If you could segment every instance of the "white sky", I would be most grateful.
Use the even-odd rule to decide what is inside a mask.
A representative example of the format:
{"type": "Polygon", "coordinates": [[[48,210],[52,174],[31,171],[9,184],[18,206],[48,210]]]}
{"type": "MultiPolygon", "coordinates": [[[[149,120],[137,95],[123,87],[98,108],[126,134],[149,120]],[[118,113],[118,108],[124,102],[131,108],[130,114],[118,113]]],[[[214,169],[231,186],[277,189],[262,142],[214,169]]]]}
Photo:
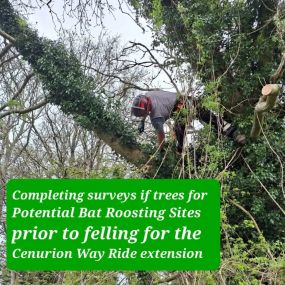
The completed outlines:
{"type": "MultiPolygon", "coordinates": [[[[149,47],[151,46],[152,40],[151,30],[147,29],[147,25],[144,19],[140,19],[142,25],[145,29],[145,33],[134,21],[131,17],[126,14],[121,12],[118,7],[118,0],[109,0],[108,2],[114,7],[114,11],[110,14],[106,9],[103,20],[104,30],[110,36],[120,36],[122,46],[126,45],[130,41],[139,42],[149,47]]],[[[36,9],[34,14],[30,15],[28,18],[29,23],[38,31],[40,36],[47,37],[54,40],[58,39],[58,35],[57,31],[61,25],[56,19],[56,17],[51,15],[47,6],[44,5],[40,8],[36,9]]],[[[69,17],[65,15],[63,20],[62,13],[64,0],[57,0],[53,2],[52,10],[56,12],[65,29],[70,30],[74,29],[77,20],[69,17]]],[[[175,88],[172,88],[167,76],[162,72],[151,87],[156,88],[161,88],[170,91],[175,91],[175,88]]],[[[90,29],[90,36],[94,37],[94,41],[99,36],[103,28],[95,23],[95,15],[92,19],[92,22],[94,18],[94,27],[90,29]]],[[[127,7],[124,5],[123,10],[131,14],[127,7]]],[[[158,60],[161,57],[157,56],[158,60]]]]}
{"type": "MultiPolygon", "coordinates": [[[[110,36],[115,36],[120,35],[123,41],[123,42],[134,41],[134,40],[142,42],[146,44],[151,44],[151,33],[148,29],[144,34],[141,28],[137,25],[131,17],[126,14],[124,14],[118,9],[118,0],[112,0],[108,2],[114,7],[113,15],[106,10],[105,15],[103,19],[103,24],[105,28],[110,36]]],[[[52,17],[47,6],[45,5],[40,8],[36,10],[35,14],[31,15],[29,18],[30,23],[38,30],[40,35],[53,39],[57,39],[58,36],[55,29],[55,25],[53,22],[52,17]]],[[[57,14],[61,21],[63,20],[62,13],[63,0],[56,0],[52,7],[52,10],[57,12],[57,14]]],[[[65,15],[64,24],[64,28],[68,29],[72,29],[76,23],[76,19],[73,19],[65,15]]],[[[97,35],[101,32],[102,28],[99,26],[95,26],[97,27],[92,28],[91,32],[93,36],[97,35]]],[[[124,7],[124,11],[129,12],[127,7],[124,7]]],[[[57,28],[59,27],[59,24],[55,21],[57,28]]],[[[94,25],[95,23],[95,15],[92,20],[92,22],[94,18],[94,25]]],[[[141,23],[145,23],[143,19],[141,23]]]]}

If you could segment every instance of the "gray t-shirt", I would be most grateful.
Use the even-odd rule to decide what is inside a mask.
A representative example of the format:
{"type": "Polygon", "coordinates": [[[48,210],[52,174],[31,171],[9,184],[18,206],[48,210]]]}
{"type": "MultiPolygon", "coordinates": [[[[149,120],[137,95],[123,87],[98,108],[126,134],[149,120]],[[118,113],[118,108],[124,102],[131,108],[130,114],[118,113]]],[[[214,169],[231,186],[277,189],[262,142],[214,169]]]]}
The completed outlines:
{"type": "Polygon", "coordinates": [[[145,96],[149,96],[151,100],[151,107],[150,118],[153,119],[161,117],[166,121],[170,117],[177,100],[177,98],[176,93],[172,92],[157,90],[159,91],[150,91],[145,94],[145,96]]]}

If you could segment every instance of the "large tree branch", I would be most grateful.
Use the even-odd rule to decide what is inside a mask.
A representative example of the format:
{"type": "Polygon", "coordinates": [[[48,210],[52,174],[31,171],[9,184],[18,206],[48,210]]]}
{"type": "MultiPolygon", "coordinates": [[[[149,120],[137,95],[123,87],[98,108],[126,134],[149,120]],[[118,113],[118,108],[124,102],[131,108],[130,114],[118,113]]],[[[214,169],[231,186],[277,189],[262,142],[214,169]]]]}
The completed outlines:
{"type": "Polygon", "coordinates": [[[7,33],[0,29],[0,35],[11,42],[12,43],[14,44],[16,41],[16,39],[7,33]]]}
{"type": "Polygon", "coordinates": [[[254,114],[253,124],[250,135],[251,138],[255,139],[260,135],[263,123],[264,117],[266,112],[270,111],[274,106],[277,98],[280,92],[281,86],[277,84],[266,84],[262,89],[262,95],[259,100],[255,107],[254,114]]]}
{"type": "Polygon", "coordinates": [[[260,97],[258,102],[255,107],[253,123],[252,129],[250,134],[251,138],[255,139],[260,135],[263,123],[264,117],[266,112],[270,111],[274,106],[276,102],[278,96],[280,92],[282,92],[280,84],[276,84],[282,77],[284,73],[285,69],[285,51],[282,55],[280,63],[277,69],[273,75],[271,76],[271,80],[272,84],[268,84],[263,87],[262,90],[262,96],[260,97]]]}
{"type": "MultiPolygon", "coordinates": [[[[142,150],[141,145],[138,141],[133,126],[129,123],[118,113],[106,107],[105,102],[99,94],[94,94],[93,91],[96,83],[94,79],[85,75],[77,58],[72,54],[61,44],[38,36],[36,32],[23,23],[19,24],[19,19],[8,0],[0,0],[1,13],[0,22],[1,35],[13,42],[15,47],[25,60],[29,62],[34,71],[42,82],[44,89],[49,91],[48,101],[52,103],[60,106],[62,111],[67,114],[72,116],[80,125],[87,129],[95,131],[98,137],[111,147],[114,151],[122,156],[130,162],[140,167],[144,165],[149,159],[149,155],[151,146],[148,146],[148,152],[142,150]]],[[[155,174],[155,166],[153,165],[147,168],[149,176],[155,174]]],[[[24,113],[30,111],[30,107],[29,110],[17,110],[12,112],[24,113]]],[[[154,164],[153,158],[148,164],[154,164]]]]}

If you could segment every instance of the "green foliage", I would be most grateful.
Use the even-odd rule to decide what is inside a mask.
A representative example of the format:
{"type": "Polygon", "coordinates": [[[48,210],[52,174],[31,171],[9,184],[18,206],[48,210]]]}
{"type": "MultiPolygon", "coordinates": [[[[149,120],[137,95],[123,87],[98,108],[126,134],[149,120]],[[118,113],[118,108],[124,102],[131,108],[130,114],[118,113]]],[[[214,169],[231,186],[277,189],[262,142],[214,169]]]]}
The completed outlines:
{"type": "MultiPolygon", "coordinates": [[[[156,32],[155,44],[163,44],[177,55],[177,63],[182,60],[191,65],[192,71],[204,86],[203,106],[229,118],[239,127],[240,131],[249,134],[252,125],[253,109],[260,96],[262,85],[269,82],[272,74],[278,67],[284,47],[284,5],[277,1],[254,1],[181,0],[177,1],[162,1],[162,30],[156,32]]],[[[282,123],[284,114],[282,110],[274,111],[267,116],[263,131],[266,136],[253,143],[249,138],[239,157],[236,145],[212,134],[210,128],[206,126],[198,138],[199,148],[190,153],[197,165],[188,166],[191,174],[195,173],[195,177],[218,177],[223,185],[221,194],[224,219],[222,226],[225,234],[223,238],[223,260],[229,271],[222,273],[224,280],[220,280],[215,274],[203,278],[210,284],[258,284],[265,283],[284,284],[284,249],[285,224],[284,215],[277,205],[285,209],[283,188],[284,182],[284,150],[285,129],[282,123]],[[258,233],[252,220],[239,208],[230,203],[229,200],[234,200],[253,216],[262,232],[263,236],[258,233]],[[275,253],[273,259],[268,254],[268,249],[275,253]]],[[[140,1],[138,13],[151,20],[154,8],[153,1],[140,1]]],[[[189,158],[188,163],[194,163],[189,158]]]]}
{"type": "MultiPolygon", "coordinates": [[[[283,173],[282,170],[282,154],[285,151],[284,144],[280,144],[280,140],[284,140],[285,136],[284,128],[278,122],[274,116],[271,116],[269,125],[271,126],[269,130],[265,127],[264,131],[268,141],[262,136],[257,143],[248,145],[243,154],[245,158],[237,173],[238,175],[230,181],[230,185],[243,190],[246,195],[240,195],[240,193],[235,193],[234,196],[241,204],[246,205],[247,209],[254,216],[264,232],[267,238],[274,240],[285,235],[285,226],[284,215],[277,206],[273,199],[284,209],[285,205],[281,186],[283,173]]],[[[237,216],[233,219],[236,223],[239,218],[237,216]]],[[[233,210],[233,218],[236,214],[236,210],[233,210]]]]}
{"type": "Polygon", "coordinates": [[[20,28],[25,29],[28,27],[27,23],[23,18],[19,18],[18,17],[17,22],[20,28]]]}
{"type": "MultiPolygon", "coordinates": [[[[275,28],[272,21],[275,11],[267,8],[276,5],[277,1],[272,2],[262,5],[257,1],[222,1],[210,0],[195,1],[182,0],[178,1],[161,1],[162,5],[161,11],[164,30],[157,34],[156,41],[160,41],[168,47],[176,51],[177,56],[182,55],[190,64],[196,75],[206,86],[212,82],[219,81],[219,90],[223,105],[232,107],[235,103],[251,97],[253,92],[258,95],[260,88],[260,79],[268,80],[272,72],[278,65],[281,53],[276,46],[272,32],[275,28]]],[[[141,14],[151,18],[155,5],[152,1],[141,1],[141,14]]],[[[244,104],[245,109],[248,104],[244,104]]]]}
{"type": "Polygon", "coordinates": [[[11,108],[16,107],[17,107],[21,106],[20,102],[17,100],[10,100],[7,102],[7,106],[11,108]]]}
{"type": "Polygon", "coordinates": [[[186,125],[188,121],[190,116],[191,116],[191,111],[188,107],[184,107],[174,112],[172,117],[174,121],[178,124],[186,125]]]}
{"type": "Polygon", "coordinates": [[[157,29],[161,28],[163,22],[162,17],[162,13],[163,15],[161,0],[153,0],[153,9],[151,15],[152,17],[154,22],[157,29]]]}
{"type": "Polygon", "coordinates": [[[260,284],[260,280],[264,283],[273,281],[273,284],[281,285],[285,281],[283,273],[284,273],[284,251],[280,254],[280,252],[276,252],[276,248],[280,249],[280,244],[274,244],[270,246],[268,244],[264,239],[265,238],[259,236],[255,240],[251,240],[246,243],[240,238],[231,238],[224,242],[229,249],[223,251],[224,270],[224,278],[229,281],[225,284],[260,284]],[[276,253],[277,257],[273,255],[273,258],[269,255],[268,251],[274,254],[276,253]]]}
{"type": "Polygon", "coordinates": [[[217,113],[221,112],[220,111],[220,106],[218,98],[217,93],[212,93],[212,94],[208,96],[203,98],[202,102],[202,106],[207,109],[211,110],[217,113]]]}
{"type": "Polygon", "coordinates": [[[106,284],[115,285],[116,283],[116,277],[117,273],[115,272],[99,272],[101,271],[95,272],[97,271],[91,272],[73,272],[69,271],[64,273],[64,285],[78,285],[82,284],[83,281],[85,285],[102,284],[106,284]]]}
{"type": "MultiPolygon", "coordinates": [[[[196,76],[203,82],[205,89],[203,100],[203,106],[218,113],[224,111],[226,116],[232,120],[236,119],[241,131],[245,130],[248,134],[252,123],[253,107],[260,95],[261,86],[260,81],[268,81],[272,73],[278,65],[281,57],[282,35],[285,29],[282,18],[284,7],[280,7],[278,13],[273,9],[267,8],[277,6],[278,1],[269,2],[249,1],[221,1],[211,0],[193,1],[182,0],[178,1],[162,1],[162,9],[163,31],[157,34],[156,41],[160,41],[175,52],[178,58],[182,55],[191,66],[196,76]],[[278,44],[275,42],[280,39],[278,44]]],[[[280,118],[271,114],[268,124],[270,131],[265,130],[268,137],[268,143],[263,137],[255,144],[249,143],[244,150],[243,155],[252,169],[253,175],[241,157],[235,164],[235,176],[226,179],[229,186],[234,189],[238,189],[248,195],[244,196],[233,192],[233,198],[237,198],[257,219],[268,238],[273,239],[283,234],[284,225],[282,215],[276,206],[272,204],[270,197],[263,191],[260,183],[264,184],[273,197],[284,206],[280,184],[282,180],[282,172],[283,150],[285,131],[280,124],[280,118]]],[[[229,159],[237,145],[225,143],[215,143],[216,136],[209,135],[209,130],[206,126],[199,141],[201,150],[199,155],[200,159],[199,172],[200,176],[217,174],[224,179],[227,172],[223,172],[222,176],[218,173],[223,170],[224,159],[229,159]]],[[[153,2],[141,1],[140,14],[150,19],[155,6],[153,2]]],[[[233,223],[240,223],[244,218],[239,209],[234,209],[230,215],[233,223]]]]}

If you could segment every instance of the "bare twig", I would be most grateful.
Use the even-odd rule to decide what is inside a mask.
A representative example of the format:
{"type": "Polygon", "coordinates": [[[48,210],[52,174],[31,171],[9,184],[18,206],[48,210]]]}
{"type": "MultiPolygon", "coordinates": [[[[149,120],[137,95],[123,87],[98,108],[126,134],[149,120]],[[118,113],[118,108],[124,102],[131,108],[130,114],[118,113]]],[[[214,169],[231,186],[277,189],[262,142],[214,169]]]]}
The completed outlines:
{"type": "Polygon", "coordinates": [[[138,46],[143,47],[146,51],[146,53],[148,53],[160,69],[162,69],[165,74],[166,74],[173,86],[176,90],[176,91],[179,95],[180,93],[179,89],[177,85],[174,81],[172,77],[169,72],[165,69],[164,65],[160,63],[148,47],[141,43],[129,42],[134,46],[132,47],[138,46]]]}
{"type": "MultiPolygon", "coordinates": [[[[236,202],[230,199],[229,200],[230,202],[244,212],[252,221],[257,231],[260,235],[261,236],[263,237],[263,235],[257,223],[254,218],[249,211],[248,211],[243,207],[236,202]]],[[[274,257],[269,248],[267,248],[268,256],[269,254],[270,258],[274,259],[274,257]]]]}
{"type": "Polygon", "coordinates": [[[21,54],[16,54],[14,55],[9,58],[5,60],[0,63],[0,67],[2,67],[4,64],[9,62],[13,60],[14,59],[18,58],[20,55],[21,54]]]}
{"type": "MultiPolygon", "coordinates": [[[[19,97],[19,96],[23,91],[31,78],[32,78],[34,74],[32,73],[31,73],[27,75],[23,83],[19,89],[13,96],[11,99],[12,100],[14,100],[19,97]]],[[[0,107],[0,111],[1,111],[9,105],[7,103],[5,104],[0,107]]]]}
{"type": "Polygon", "coordinates": [[[46,98],[37,104],[28,108],[24,109],[19,109],[11,110],[4,112],[1,114],[0,115],[0,119],[1,119],[9,115],[14,114],[25,114],[40,108],[47,104],[48,102],[47,98],[46,98]]]}
{"type": "Polygon", "coordinates": [[[123,79],[119,76],[114,74],[109,74],[102,72],[98,69],[91,66],[82,65],[82,67],[89,69],[90,69],[103,76],[111,78],[116,79],[120,82],[128,86],[128,88],[131,88],[143,91],[149,91],[156,90],[158,89],[150,88],[145,88],[137,85],[131,82],[127,81],[123,79]]]}
{"type": "Polygon", "coordinates": [[[261,186],[266,192],[274,203],[281,211],[283,214],[284,215],[285,215],[285,211],[274,198],[264,185],[260,180],[261,179],[258,179],[253,171],[243,156],[242,155],[243,160],[250,171],[255,179],[258,181],[261,186]]]}
{"type": "Polygon", "coordinates": [[[282,190],[283,196],[285,199],[284,183],[284,169],[282,161],[280,157],[277,153],[273,148],[268,140],[268,139],[261,125],[261,131],[269,147],[274,154],[277,158],[278,161],[280,165],[281,171],[281,180],[280,185],[282,190]]]}

